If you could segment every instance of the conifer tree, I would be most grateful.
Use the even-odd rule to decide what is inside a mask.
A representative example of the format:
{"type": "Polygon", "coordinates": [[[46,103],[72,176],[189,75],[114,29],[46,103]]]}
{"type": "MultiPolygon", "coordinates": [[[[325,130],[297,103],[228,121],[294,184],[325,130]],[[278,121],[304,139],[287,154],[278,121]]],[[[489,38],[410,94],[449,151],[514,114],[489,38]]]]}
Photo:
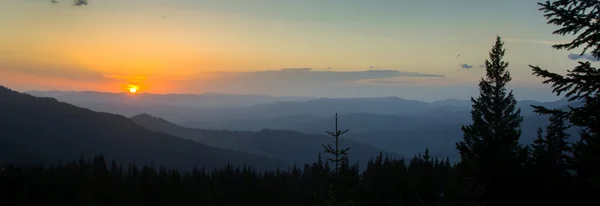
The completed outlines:
{"type": "Polygon", "coordinates": [[[560,114],[555,114],[550,117],[550,124],[546,128],[546,133],[544,136],[542,128],[538,129],[538,136],[532,145],[531,158],[531,187],[535,195],[535,204],[540,205],[558,204],[562,205],[567,203],[565,197],[569,197],[567,188],[570,175],[567,162],[569,158],[566,153],[571,150],[567,140],[569,136],[565,130],[569,128],[565,123],[565,116],[560,116],[560,114]]]}
{"type": "Polygon", "coordinates": [[[350,178],[348,173],[352,172],[351,168],[348,163],[347,152],[350,149],[348,148],[339,149],[339,137],[350,130],[345,130],[343,131],[338,129],[338,118],[336,112],[335,117],[335,131],[326,131],[326,133],[335,138],[334,142],[335,148],[330,145],[323,145],[325,153],[331,154],[335,158],[328,158],[328,162],[330,162],[334,164],[333,176],[332,181],[330,188],[328,199],[325,200],[325,205],[335,206],[350,205],[354,205],[354,202],[345,198],[353,189],[350,182],[345,181],[352,181],[350,178]]]}
{"type": "Polygon", "coordinates": [[[516,198],[513,193],[516,193],[511,183],[515,183],[520,172],[520,168],[526,159],[526,150],[518,143],[521,134],[520,125],[523,119],[520,113],[520,109],[516,109],[516,101],[511,91],[507,92],[506,85],[511,79],[510,74],[507,70],[508,63],[503,60],[505,52],[501,38],[497,36],[495,44],[489,54],[489,60],[485,60],[486,78],[482,78],[479,84],[480,92],[479,97],[471,99],[473,105],[471,113],[473,124],[462,127],[463,134],[463,140],[456,144],[462,159],[458,170],[465,177],[474,178],[474,182],[481,182],[487,186],[481,201],[487,201],[492,204],[508,201],[512,198],[516,198]]]}
{"type": "Polygon", "coordinates": [[[533,143],[531,153],[534,165],[543,171],[551,173],[557,172],[557,173],[562,175],[568,171],[567,162],[569,158],[566,153],[570,151],[571,149],[567,141],[570,135],[565,131],[570,127],[565,124],[565,116],[560,116],[560,114],[554,114],[550,116],[550,124],[546,128],[546,135],[543,135],[543,130],[538,128],[538,137],[533,143]]]}
{"type": "Polygon", "coordinates": [[[327,134],[335,138],[334,143],[335,144],[335,148],[328,144],[329,145],[322,145],[324,148],[324,152],[330,154],[334,155],[334,158],[328,158],[328,161],[334,163],[335,165],[334,169],[334,173],[336,176],[338,172],[341,165],[340,165],[346,158],[347,160],[347,151],[350,149],[348,148],[339,149],[339,137],[349,131],[350,130],[346,130],[342,131],[338,129],[338,121],[337,112],[335,115],[335,131],[326,131],[327,134]]]}
{"type": "MultiPolygon", "coordinates": [[[[589,61],[581,62],[572,70],[568,70],[566,76],[544,70],[539,67],[530,65],[534,75],[544,78],[544,84],[552,84],[553,92],[560,96],[562,94],[571,101],[581,101],[583,105],[576,107],[570,107],[569,111],[552,110],[541,107],[535,107],[538,113],[567,115],[569,120],[572,125],[580,128],[580,140],[573,145],[573,157],[570,165],[577,175],[576,194],[580,195],[577,199],[588,204],[594,203],[600,204],[597,199],[590,199],[596,194],[600,193],[600,73],[600,69],[593,67],[589,61]]],[[[576,36],[570,43],[553,45],[553,48],[570,50],[584,47],[580,55],[590,55],[585,59],[592,60],[600,60],[600,25],[599,18],[600,2],[585,0],[560,0],[552,2],[546,1],[539,4],[547,19],[547,23],[559,26],[553,33],[559,35],[572,35],[576,36]],[[590,54],[584,54],[590,49],[590,54]]]]}

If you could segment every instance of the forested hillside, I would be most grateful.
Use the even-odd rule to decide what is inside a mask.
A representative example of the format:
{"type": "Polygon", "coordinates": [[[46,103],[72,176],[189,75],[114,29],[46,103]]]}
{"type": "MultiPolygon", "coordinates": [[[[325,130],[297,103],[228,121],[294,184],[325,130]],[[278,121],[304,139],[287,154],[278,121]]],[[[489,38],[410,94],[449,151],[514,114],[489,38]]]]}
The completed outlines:
{"type": "MultiPolygon", "coordinates": [[[[160,118],[147,115],[139,115],[131,118],[136,123],[150,130],[164,133],[192,140],[208,145],[220,148],[265,156],[276,159],[282,160],[291,164],[296,164],[301,165],[314,162],[316,155],[324,151],[321,145],[331,143],[332,139],[323,135],[309,135],[294,131],[280,130],[242,131],[212,130],[187,128],[176,125],[160,118]]],[[[362,166],[366,165],[367,161],[378,154],[382,153],[392,158],[398,159],[402,157],[397,154],[387,152],[380,149],[351,140],[344,139],[340,143],[342,147],[346,147],[353,148],[348,152],[354,162],[358,162],[362,166]]]]}
{"type": "Polygon", "coordinates": [[[200,143],[166,134],[153,132],[138,125],[129,119],[122,116],[106,113],[99,113],[60,102],[50,98],[40,98],[16,92],[4,87],[0,87],[0,161],[5,162],[28,163],[55,163],[61,159],[68,161],[79,159],[81,155],[89,157],[102,153],[108,157],[123,163],[153,164],[180,169],[190,169],[194,167],[219,168],[230,163],[251,165],[261,169],[280,167],[286,167],[286,163],[272,159],[240,152],[211,147],[200,143]]]}

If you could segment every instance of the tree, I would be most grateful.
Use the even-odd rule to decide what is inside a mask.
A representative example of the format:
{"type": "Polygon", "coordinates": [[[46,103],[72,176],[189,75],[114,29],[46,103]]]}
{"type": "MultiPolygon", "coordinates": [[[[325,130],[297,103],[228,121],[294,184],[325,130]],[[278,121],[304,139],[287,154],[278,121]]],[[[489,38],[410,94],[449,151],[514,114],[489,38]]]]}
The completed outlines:
{"type": "Polygon", "coordinates": [[[338,123],[337,112],[335,115],[335,131],[326,131],[327,134],[335,138],[334,142],[335,146],[335,148],[328,144],[329,145],[322,145],[324,148],[324,152],[330,154],[334,155],[334,159],[330,158],[327,159],[331,162],[335,163],[334,174],[338,175],[337,174],[340,167],[340,163],[342,163],[346,158],[347,160],[347,152],[350,148],[339,149],[339,137],[345,133],[349,131],[350,130],[343,130],[345,131],[338,130],[338,123]]]}
{"type": "Polygon", "coordinates": [[[531,156],[532,164],[531,177],[532,181],[531,185],[535,194],[536,204],[541,205],[557,204],[561,205],[568,202],[565,202],[568,192],[567,188],[570,175],[567,162],[569,158],[566,153],[571,150],[567,140],[570,136],[565,131],[570,127],[565,124],[565,115],[555,114],[550,117],[550,124],[546,128],[546,135],[543,135],[543,129],[538,129],[538,137],[534,142],[532,146],[531,156]]]}
{"type": "Polygon", "coordinates": [[[536,166],[543,168],[543,171],[548,172],[556,172],[563,173],[567,172],[567,161],[569,158],[566,153],[571,151],[571,149],[567,141],[570,135],[566,131],[570,126],[565,125],[565,116],[560,116],[559,114],[555,114],[549,117],[550,123],[546,128],[546,135],[543,135],[543,130],[538,128],[538,137],[533,143],[531,152],[532,156],[532,160],[536,166]]]}
{"type": "Polygon", "coordinates": [[[495,44],[489,54],[489,60],[485,60],[486,78],[481,79],[479,84],[480,92],[478,99],[470,98],[473,104],[471,113],[473,124],[462,127],[463,134],[463,140],[456,145],[462,158],[458,170],[466,178],[474,178],[473,182],[481,182],[487,186],[481,201],[486,201],[491,204],[504,202],[516,197],[517,192],[513,189],[522,165],[526,159],[526,150],[518,143],[521,135],[520,125],[523,119],[520,113],[520,109],[516,109],[516,101],[511,91],[507,92],[506,85],[511,80],[510,73],[506,70],[509,64],[503,60],[505,52],[501,38],[497,36],[495,44]]]}
{"type": "MultiPolygon", "coordinates": [[[[567,70],[566,76],[544,70],[539,67],[530,65],[534,75],[544,78],[543,84],[552,84],[554,94],[558,96],[562,94],[571,101],[581,101],[582,105],[575,107],[570,107],[568,111],[552,110],[541,107],[536,107],[536,112],[546,114],[555,114],[566,115],[572,125],[580,128],[580,139],[573,146],[573,156],[570,166],[576,172],[575,193],[579,195],[576,199],[589,204],[595,203],[600,204],[597,199],[592,199],[594,194],[600,193],[600,76],[600,70],[592,66],[589,61],[583,62],[579,61],[577,66],[572,70],[567,70]]],[[[553,48],[571,50],[583,47],[581,55],[591,49],[588,59],[600,60],[600,24],[599,19],[600,2],[583,0],[558,0],[560,1],[538,3],[547,20],[547,24],[553,24],[561,27],[552,34],[563,35],[574,35],[575,37],[570,43],[553,45],[553,48]]]]}
{"type": "Polygon", "coordinates": [[[354,188],[352,183],[354,178],[351,173],[357,172],[354,168],[349,165],[347,156],[347,152],[350,148],[339,149],[339,137],[350,130],[346,130],[342,131],[338,129],[338,123],[337,112],[335,115],[335,131],[327,131],[325,132],[336,139],[334,140],[335,148],[330,145],[323,145],[325,153],[334,155],[334,158],[328,158],[328,161],[335,164],[332,181],[330,188],[329,194],[329,198],[325,200],[325,205],[355,205],[354,201],[348,199],[348,194],[352,192],[354,188]]]}

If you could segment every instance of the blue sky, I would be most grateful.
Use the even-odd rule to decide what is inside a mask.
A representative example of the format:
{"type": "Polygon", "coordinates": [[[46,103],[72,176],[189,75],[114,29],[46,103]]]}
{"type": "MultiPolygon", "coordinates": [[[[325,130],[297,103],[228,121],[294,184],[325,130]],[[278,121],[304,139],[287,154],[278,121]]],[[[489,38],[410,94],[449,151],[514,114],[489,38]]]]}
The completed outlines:
{"type": "Polygon", "coordinates": [[[197,93],[210,92],[316,96],[399,96],[412,99],[431,100],[449,98],[465,99],[477,94],[477,84],[484,71],[480,66],[487,57],[496,35],[500,35],[505,41],[506,56],[513,79],[511,86],[518,98],[547,100],[556,99],[539,79],[531,75],[530,63],[561,74],[576,64],[569,51],[556,51],[549,45],[569,41],[571,37],[564,37],[550,34],[557,27],[547,24],[534,0],[505,0],[501,1],[481,0],[386,0],[370,1],[348,0],[144,0],[89,0],[90,4],[83,8],[70,7],[66,0],[56,5],[44,0],[5,0],[0,3],[0,27],[4,31],[0,37],[0,82],[17,90],[39,89],[123,91],[123,85],[137,84],[142,92],[161,93],[197,93]],[[311,68],[300,71],[282,71],[282,68],[311,68]],[[370,73],[365,70],[389,70],[393,72],[370,73]]]}

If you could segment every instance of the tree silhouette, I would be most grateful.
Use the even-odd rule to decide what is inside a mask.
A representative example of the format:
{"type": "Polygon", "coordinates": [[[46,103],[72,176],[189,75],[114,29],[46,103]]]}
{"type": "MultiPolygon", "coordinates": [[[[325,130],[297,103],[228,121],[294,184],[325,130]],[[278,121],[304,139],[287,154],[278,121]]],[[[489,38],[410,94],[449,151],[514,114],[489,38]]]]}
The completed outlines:
{"type": "Polygon", "coordinates": [[[353,176],[354,168],[349,165],[347,154],[348,148],[339,149],[339,137],[349,131],[348,129],[343,131],[338,129],[338,118],[336,112],[335,117],[335,131],[326,131],[327,134],[335,138],[334,142],[335,148],[330,145],[323,145],[325,153],[331,154],[335,158],[328,158],[328,162],[334,163],[333,179],[329,192],[329,197],[325,200],[324,204],[330,206],[344,206],[355,205],[355,202],[349,199],[349,194],[352,193],[355,188],[353,184],[353,176]]]}
{"type": "Polygon", "coordinates": [[[557,114],[550,116],[550,124],[546,128],[546,135],[543,135],[543,130],[538,128],[538,138],[534,142],[532,146],[532,160],[537,164],[543,164],[545,168],[541,171],[550,172],[557,170],[557,169],[563,172],[566,172],[568,168],[566,166],[569,158],[566,153],[571,150],[567,141],[570,135],[566,131],[570,126],[565,125],[565,116],[561,116],[557,114]]]}
{"type": "Polygon", "coordinates": [[[340,165],[343,161],[347,159],[347,152],[350,148],[339,149],[339,137],[345,133],[349,131],[349,129],[342,131],[338,129],[338,121],[337,112],[335,115],[335,131],[326,131],[327,134],[335,138],[334,143],[336,148],[332,148],[332,146],[328,144],[326,145],[322,145],[324,148],[325,153],[326,153],[334,155],[334,159],[330,158],[328,158],[329,161],[335,164],[334,173],[335,174],[337,175],[340,165]]]}
{"type": "Polygon", "coordinates": [[[515,190],[511,189],[518,176],[520,168],[526,159],[526,150],[518,143],[521,134],[520,125],[523,119],[520,113],[520,109],[516,109],[516,101],[511,91],[507,92],[506,85],[511,79],[509,72],[507,71],[508,63],[503,60],[505,52],[501,38],[498,35],[494,46],[489,54],[490,58],[485,61],[486,77],[479,82],[480,92],[478,99],[470,98],[473,104],[471,113],[473,124],[461,127],[464,134],[462,141],[456,144],[461,156],[459,171],[466,178],[473,178],[475,182],[479,182],[487,185],[485,193],[480,201],[487,201],[492,204],[503,202],[510,202],[510,197],[514,197],[515,190]]]}
{"type": "Polygon", "coordinates": [[[571,149],[567,141],[569,135],[565,131],[570,127],[565,124],[565,116],[555,114],[550,117],[550,124],[546,128],[546,133],[544,136],[542,128],[538,129],[538,137],[532,145],[531,158],[531,177],[530,179],[536,205],[545,205],[556,204],[561,205],[568,204],[567,198],[571,197],[568,190],[570,178],[568,163],[570,158],[567,154],[571,149]]]}
{"type": "MultiPolygon", "coordinates": [[[[589,61],[581,62],[572,70],[567,70],[566,76],[544,70],[537,66],[530,65],[534,75],[544,78],[543,83],[552,85],[553,91],[558,97],[562,94],[571,101],[582,101],[583,105],[576,107],[570,107],[568,111],[552,110],[542,107],[535,107],[538,113],[547,114],[566,115],[571,123],[580,129],[580,140],[573,145],[573,157],[570,165],[577,175],[577,179],[575,187],[579,196],[577,199],[588,204],[600,204],[597,199],[592,199],[593,195],[600,193],[600,76],[600,70],[592,66],[589,61]]],[[[587,51],[591,49],[590,55],[595,59],[600,59],[600,25],[599,18],[600,2],[584,0],[560,0],[552,2],[548,1],[539,4],[547,19],[547,23],[559,26],[553,33],[559,35],[572,35],[576,37],[569,43],[553,45],[553,48],[570,50],[583,47],[582,56],[587,51]]]]}

